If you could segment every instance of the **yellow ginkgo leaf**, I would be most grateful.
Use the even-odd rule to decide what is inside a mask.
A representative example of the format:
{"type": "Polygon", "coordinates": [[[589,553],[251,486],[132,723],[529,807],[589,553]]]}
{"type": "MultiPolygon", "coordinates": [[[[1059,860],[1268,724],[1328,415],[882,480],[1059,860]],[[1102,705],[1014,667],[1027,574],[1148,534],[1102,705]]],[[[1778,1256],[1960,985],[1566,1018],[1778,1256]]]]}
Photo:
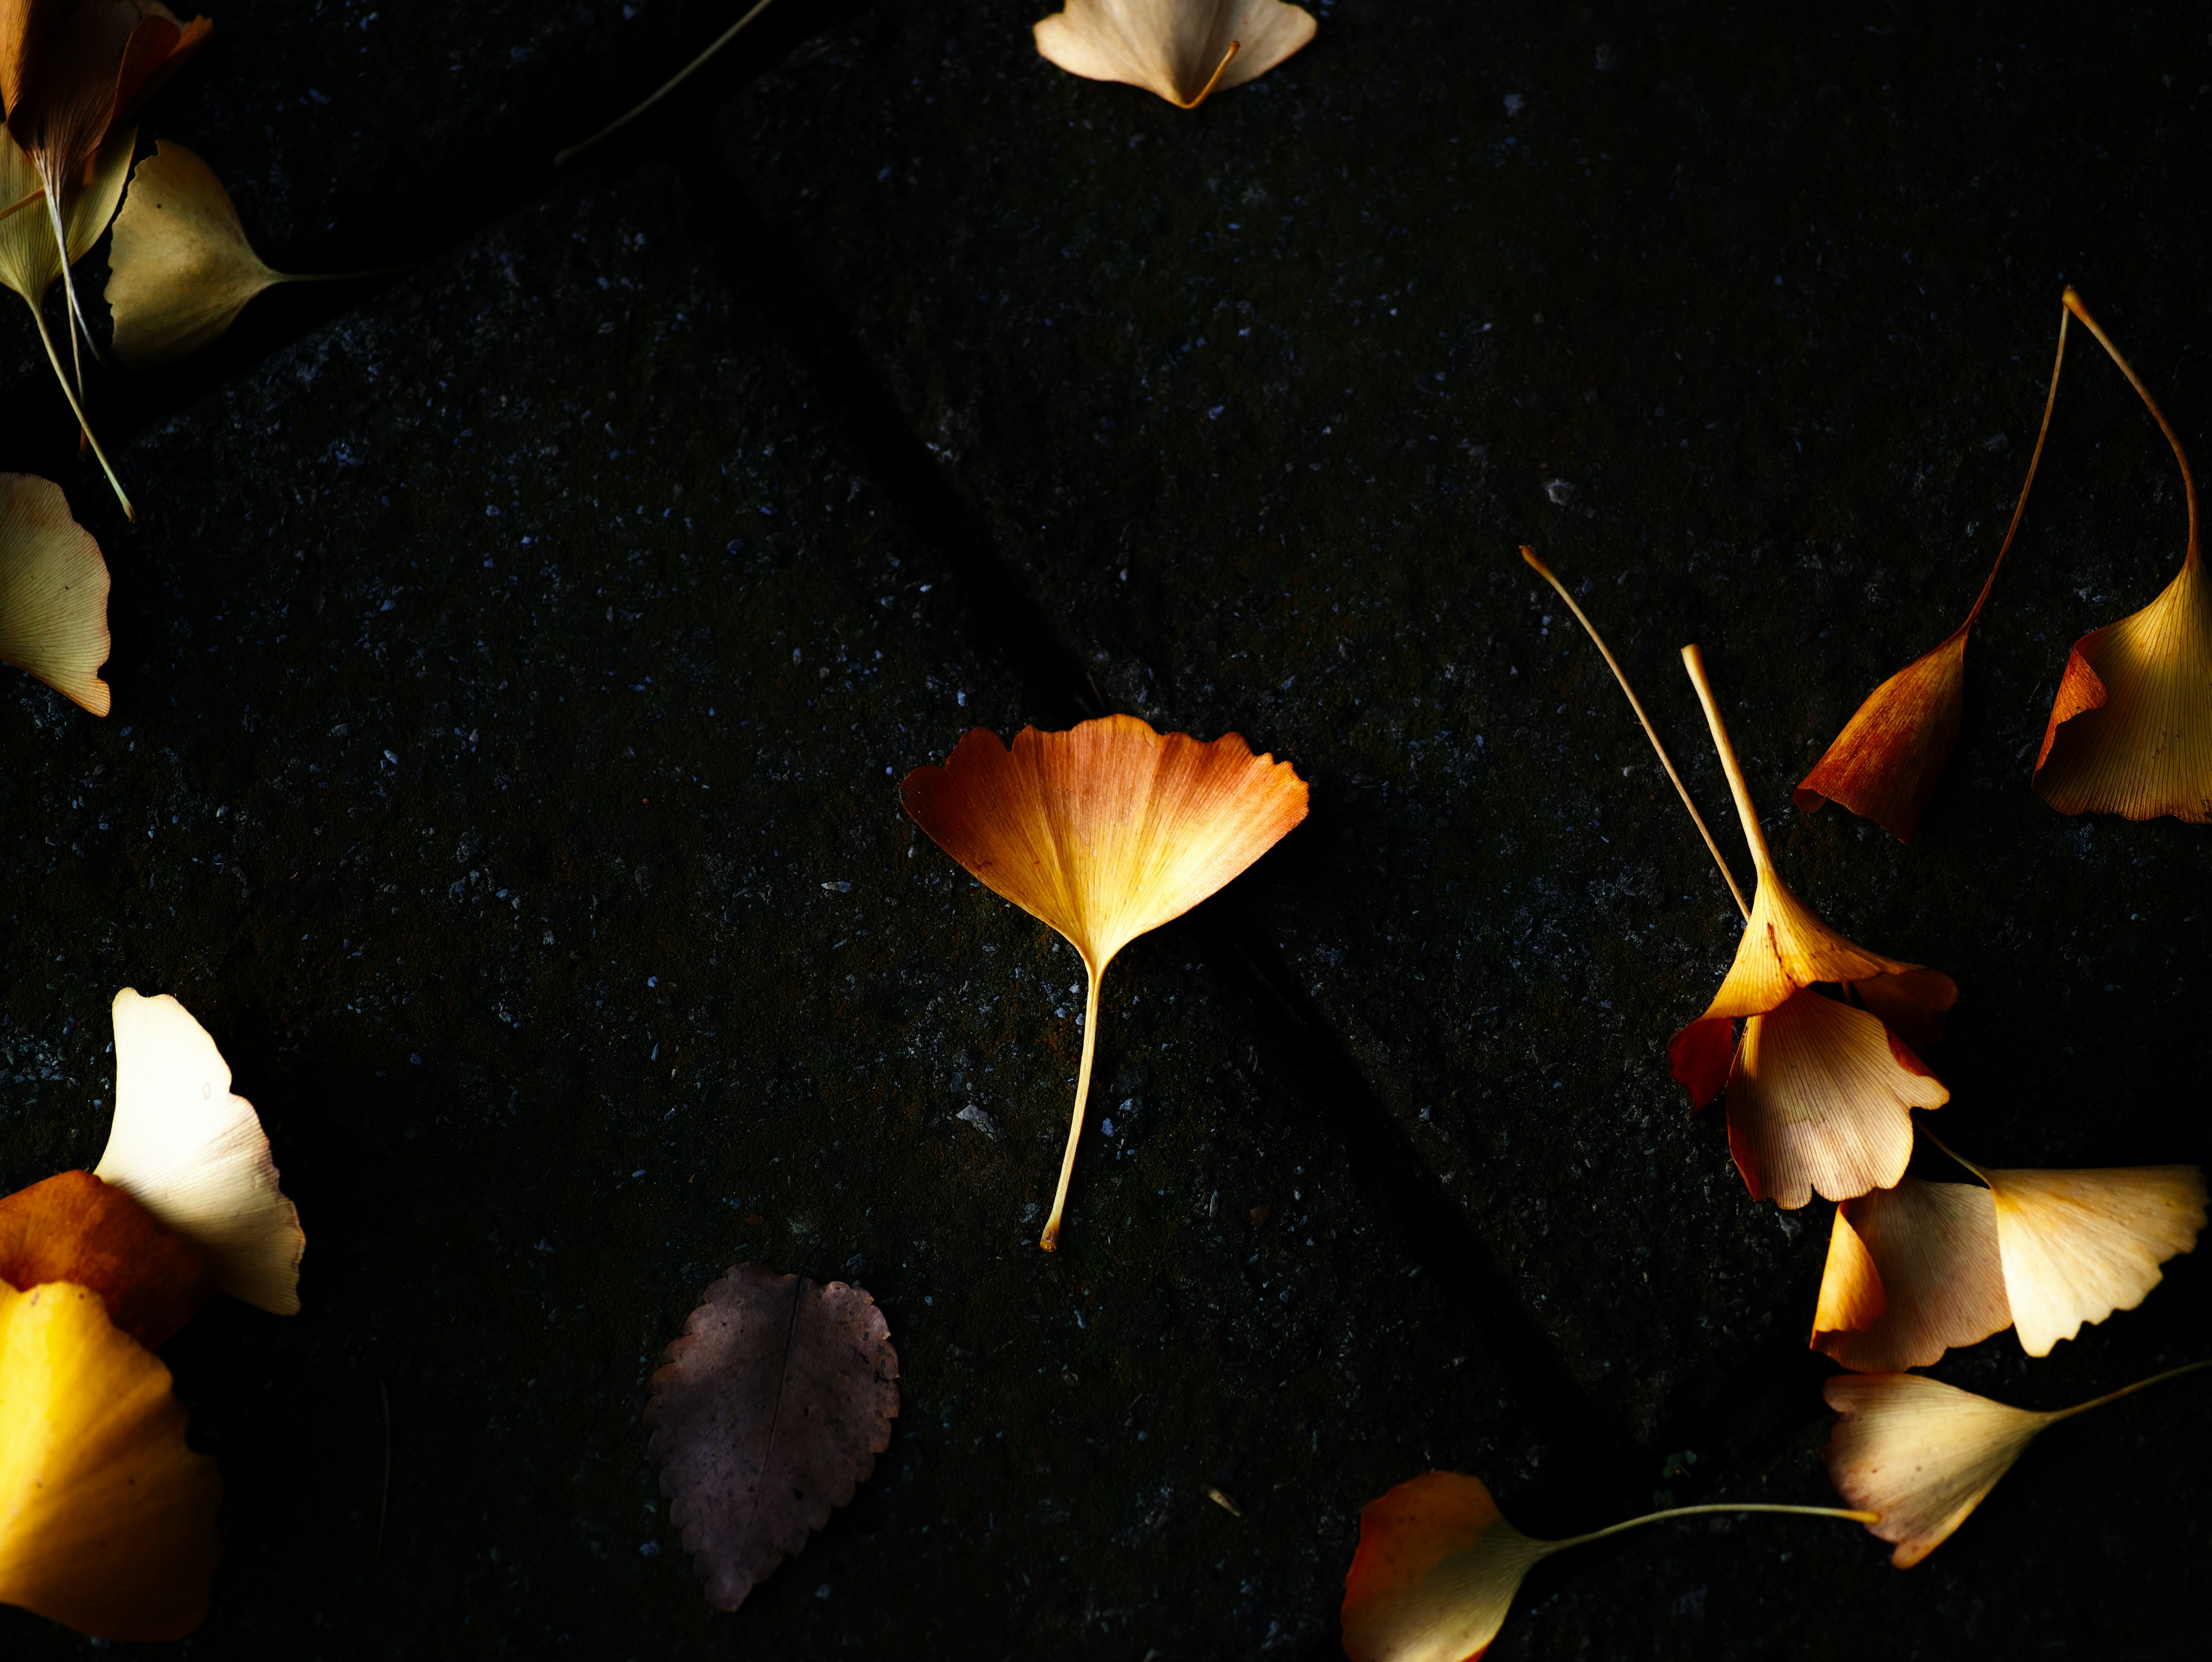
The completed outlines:
{"type": "Polygon", "coordinates": [[[21,474],[0,473],[0,659],[26,671],[96,715],[106,715],[111,707],[111,691],[97,673],[109,654],[111,642],[106,615],[110,576],[94,539],[74,521],[61,488],[48,481],[21,474]]]}
{"type": "Polygon", "coordinates": [[[1150,91],[1183,109],[1195,108],[1209,94],[1249,82],[1281,63],[1313,40],[1317,26],[1310,12],[1280,0],[1066,0],[1065,9],[1037,22],[1033,28],[1039,53],[1060,69],[1085,78],[1127,83],[1150,91]]]}
{"type": "Polygon", "coordinates": [[[173,996],[147,998],[127,988],[117,995],[113,1008],[116,1104],[112,1135],[94,1174],[125,1191],[167,1227],[200,1247],[209,1257],[212,1285],[249,1304],[280,1315],[298,1312],[297,1275],[305,1245],[296,1208],[282,1192],[268,1138],[250,1102],[230,1093],[231,1073],[210,1037],[173,996]]]}
{"type": "Polygon", "coordinates": [[[112,350],[118,361],[141,369],[165,364],[208,344],[224,332],[252,299],[275,283],[300,280],[270,268],[252,248],[230,198],[207,163],[183,146],[164,140],[137,167],[113,233],[106,297],[114,322],[112,350]]]}
{"type": "Polygon", "coordinates": [[[942,767],[917,768],[902,782],[902,804],[925,832],[983,884],[1055,929],[1075,947],[1088,971],[1089,989],[1074,1112],[1057,1194],[1040,1244],[1055,1248],[1094,1060],[1101,977],[1116,953],[1131,941],[1183,913],[1227,884],[1306,816],[1309,790],[1290,764],[1257,755],[1235,734],[1209,742],[1157,732],[1137,717],[1114,715],[1057,734],[1023,728],[1009,748],[984,728],[966,734],[942,767]]]}
{"type": "Polygon", "coordinates": [[[1893,1188],[1869,1192],[1838,1206],[1811,1344],[1855,1372],[1897,1372],[1936,1362],[1948,1348],[1972,1343],[2005,1328],[2012,1321],[1999,1256],[1996,1217],[1989,1191],[1978,1184],[1930,1183],[1907,1177],[1893,1188]],[[1876,1298],[1866,1296],[1869,1277],[1876,1298]]]}
{"type": "Polygon", "coordinates": [[[99,1638],[145,1641],[177,1640],[199,1624],[207,1611],[209,1582],[221,1551],[215,1523],[222,1491],[214,1461],[187,1448],[185,1415],[163,1363],[113,1326],[97,1293],[65,1282],[50,1282],[22,1293],[0,1283],[0,1598],[99,1638]]]}

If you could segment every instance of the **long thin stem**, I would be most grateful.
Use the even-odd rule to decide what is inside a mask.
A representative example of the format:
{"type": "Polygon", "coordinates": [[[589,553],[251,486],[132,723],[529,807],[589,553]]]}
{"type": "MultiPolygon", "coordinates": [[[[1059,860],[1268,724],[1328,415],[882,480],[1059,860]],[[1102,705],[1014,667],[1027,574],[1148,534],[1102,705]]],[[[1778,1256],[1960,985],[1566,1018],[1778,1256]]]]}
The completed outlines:
{"type": "Polygon", "coordinates": [[[99,361],[98,345],[93,341],[76,293],[66,234],[59,210],[59,194],[48,180],[46,195],[50,222],[56,242],[68,314],[71,321],[72,361],[76,371],[78,393],[82,399],[84,387],[79,339],[92,350],[95,361],[99,361]]]}
{"type": "Polygon", "coordinates": [[[24,196],[3,209],[0,209],[0,221],[3,221],[36,204],[45,198],[45,188],[41,186],[34,188],[24,196]]]}
{"type": "Polygon", "coordinates": [[[410,261],[380,267],[333,273],[274,273],[276,282],[289,283],[331,283],[372,279],[397,274],[414,269],[422,261],[410,261]]]}
{"type": "Polygon", "coordinates": [[[1699,647],[1692,643],[1681,648],[1681,656],[1698,697],[1725,771],[1745,836],[1758,869],[1763,874],[1771,869],[1773,863],[1764,833],[1752,804],[1747,783],[1708,681],[1699,647]]]}
{"type": "Polygon", "coordinates": [[[1196,95],[1180,107],[1187,110],[1194,110],[1202,104],[1213,90],[1228,67],[1241,49],[1241,41],[1232,40],[1227,51],[1207,81],[1196,95]]]}
{"type": "Polygon", "coordinates": [[[2212,1359],[2207,1359],[2165,1371],[2068,1409],[2054,1412],[2051,1416],[2053,1422],[2073,1416],[2124,1397],[2158,1384],[2212,1367],[2212,1359]]]}
{"type": "Polygon", "coordinates": [[[135,522],[136,511],[96,437],[93,435],[77,398],[59,361],[40,307],[33,302],[31,310],[48,358],[84,435],[107,478],[127,520],[135,522]]]}
{"type": "Polygon", "coordinates": [[[1931,1131],[1927,1131],[1923,1126],[1916,1126],[1916,1134],[1927,1135],[1929,1141],[1942,1152],[1978,1178],[1987,1183],[1981,1168],[1951,1148],[1931,1131]]]}
{"type": "Polygon", "coordinates": [[[2179,437],[2142,380],[2087,309],[2077,292],[2069,284],[2063,296],[2064,307],[2081,320],[2135,388],[2173,450],[2184,479],[2188,521],[2188,541],[2185,565],[2192,568],[2199,563],[2198,508],[2197,489],[2192,472],[2179,437]]]}
{"type": "Polygon", "coordinates": [[[2023,484],[2000,550],[1960,632],[1971,629],[1986,603],[1997,576],[2016,537],[2051,421],[2065,348],[2070,313],[2063,307],[2057,349],[2041,424],[2023,484]]]}
{"type": "Polygon", "coordinates": [[[1562,583],[1529,546],[1522,545],[1520,551],[1524,561],[1553,588],[1586,631],[1614,675],[1686,809],[1700,833],[1744,916],[1748,916],[1750,907],[1723,855],[1622,669],[1596,629],[1562,583]]]}
{"type": "Polygon", "coordinates": [[[1771,1503],[1711,1503],[1671,1508],[1638,1517],[1583,1535],[1547,1544],[1557,1549],[1590,1543],[1648,1524],[1690,1516],[1729,1513],[1759,1513],[1826,1517],[1867,1524],[1879,1521],[1881,1514],[1873,1512],[1832,1507],[1771,1503]]]}
{"type": "Polygon", "coordinates": [[[770,4],[770,0],[758,0],[757,3],[682,70],[639,104],[587,138],[557,153],[553,161],[556,167],[563,166],[638,119],[685,82],[725,47],[770,4]]]}
{"type": "Polygon", "coordinates": [[[1081,1061],[1072,1122],[1054,1201],[1039,1243],[1045,1251],[1055,1251],[1061,1225],[1063,1210],[1077,1154],[1094,1063],[1103,971],[1091,970],[1086,961],[1088,984],[1081,1061]]]}

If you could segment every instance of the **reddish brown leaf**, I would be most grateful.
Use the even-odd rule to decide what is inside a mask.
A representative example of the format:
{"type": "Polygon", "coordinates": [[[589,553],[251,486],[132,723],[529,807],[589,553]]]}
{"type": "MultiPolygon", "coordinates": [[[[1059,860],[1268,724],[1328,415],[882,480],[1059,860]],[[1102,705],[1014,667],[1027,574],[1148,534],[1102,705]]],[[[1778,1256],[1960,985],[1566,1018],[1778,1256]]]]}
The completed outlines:
{"type": "Polygon", "coordinates": [[[871,1474],[898,1412],[897,1365],[884,1315],[865,1291],[838,1282],[825,1286],[746,1263],[714,1284],[653,1379],[645,1418],[671,1513],[714,1606],[731,1611],[788,1555],[795,1555],[871,1474]]]}
{"type": "Polygon", "coordinates": [[[210,1291],[207,1261],[198,1247],[170,1231],[127,1193],[85,1171],[63,1172],[0,1200],[0,1279],[20,1291],[58,1282],[85,1287],[101,1299],[115,1327],[149,1348],[161,1344],[200,1308],[210,1291]]]}

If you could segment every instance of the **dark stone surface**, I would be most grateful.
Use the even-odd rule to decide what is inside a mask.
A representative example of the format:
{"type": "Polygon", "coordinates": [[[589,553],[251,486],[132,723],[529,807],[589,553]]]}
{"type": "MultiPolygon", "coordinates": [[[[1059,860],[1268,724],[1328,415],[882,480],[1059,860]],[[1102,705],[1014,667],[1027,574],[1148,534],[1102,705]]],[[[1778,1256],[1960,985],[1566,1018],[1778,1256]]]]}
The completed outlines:
{"type": "MultiPolygon", "coordinates": [[[[1726,843],[1733,820],[1673,649],[1703,641],[1786,872],[1847,934],[1958,977],[1943,1134],[1999,1164],[2205,1160],[2204,831],[2054,816],[2025,783],[2067,642],[2149,599],[2179,559],[2180,496],[2155,431],[2093,347],[2075,358],[2027,533],[1974,642],[1960,749],[1910,851],[1840,812],[1796,815],[1786,793],[1869,687],[1952,627],[1982,577],[2033,437],[2062,279],[2077,282],[2195,441],[2212,52],[2180,14],[2027,21],[1992,6],[1826,15],[1692,7],[1323,4],[1313,48],[1193,115],[1042,64],[1020,5],[773,8],[746,49],[565,185],[545,165],[734,15],[691,0],[588,8],[222,7],[214,47],[159,97],[144,130],[208,155],[271,260],[306,269],[459,251],[381,289],[272,295],[202,360],[95,393],[145,521],[122,527],[40,371],[8,405],[9,464],[62,476],[113,565],[116,715],[100,724],[8,672],[0,1184],[94,1159],[106,1129],[112,991],[175,991],[210,1028],[267,1121],[310,1235],[301,1318],[215,1307],[166,1351],[230,1489],[215,1614],[187,1655],[1328,1655],[1358,1504],[1431,1464],[1480,1472],[1523,1527],[1564,1535],[1672,1498],[1822,1501],[1820,1360],[1804,1350],[1829,1211],[1757,1207],[1664,1073],[1664,1039],[1708,999],[1736,939],[1734,912],[1595,655],[1512,554],[1535,541],[1609,630],[1726,843]],[[1109,708],[1288,754],[1315,782],[1314,817],[1222,898],[1127,951],[1108,978],[1098,1110],[1060,1256],[1038,1255],[1078,1046],[1072,956],[913,836],[892,787],[972,724],[1061,723],[1109,708]],[[714,1275],[742,1257],[861,1282],[888,1312],[908,1404],[877,1478],[734,1618],[710,1614],[665,1524],[636,1421],[646,1373],[714,1275]],[[379,1557],[384,1390],[393,1470],[379,1557]]],[[[1952,1543],[1910,1574],[1850,1525],[1758,1519],[1657,1527],[1546,1565],[1496,1656],[2192,1656],[2208,1434],[2184,1384],[2055,1430],[1952,1543]]],[[[2201,1353],[2212,1295],[2198,1252],[2146,1304],[2033,1363],[2000,1336],[1937,1371],[2015,1403],[2057,1406],[2201,1353]]],[[[7,1654],[76,1654],[82,1641],[0,1609],[7,1654]]]]}

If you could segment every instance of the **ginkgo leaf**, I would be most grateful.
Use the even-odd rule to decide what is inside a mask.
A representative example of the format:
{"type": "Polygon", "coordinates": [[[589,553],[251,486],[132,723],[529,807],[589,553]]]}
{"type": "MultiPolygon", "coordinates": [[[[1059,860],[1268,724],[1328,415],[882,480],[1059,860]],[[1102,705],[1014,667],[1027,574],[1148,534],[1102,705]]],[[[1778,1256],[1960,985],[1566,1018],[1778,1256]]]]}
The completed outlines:
{"type": "Polygon", "coordinates": [[[644,1419],[671,1514],[714,1607],[731,1611],[788,1555],[795,1555],[871,1474],[899,1410],[898,1367],[882,1312],[864,1291],[840,1282],[827,1286],[745,1263],[714,1284],[653,1378],[644,1419]]]}
{"type": "Polygon", "coordinates": [[[21,474],[0,473],[0,660],[20,667],[98,716],[111,709],[111,690],[97,673],[110,654],[111,640],[106,610],[111,580],[96,541],[74,521],[61,488],[48,481],[21,474]]]}
{"type": "Polygon", "coordinates": [[[1346,1576],[1341,1616],[1344,1647],[1352,1662],[1477,1662],[1499,1633],[1518,1588],[1534,1565],[1553,1553],[1659,1520],[1714,1513],[1772,1513],[1869,1521],[1871,1513],[1853,1510],[1760,1503],[1707,1505],[1670,1508],[1565,1540],[1546,1541],[1527,1537],[1505,1520],[1484,1483],[1473,1476],[1433,1470],[1399,1485],[1362,1508],[1358,1546],[1346,1576]]]}
{"type": "MultiPolygon", "coordinates": [[[[0,283],[15,290],[27,304],[54,374],[128,517],[136,515],[86,417],[76,387],[63,365],[46,322],[42,303],[45,294],[65,271],[55,232],[46,218],[24,210],[0,216],[0,283]]],[[[122,198],[137,131],[125,128],[112,135],[94,156],[88,180],[69,191],[60,214],[70,265],[82,259],[102,236],[122,198]]],[[[35,166],[9,131],[0,129],[0,201],[16,204],[35,192],[42,202],[48,200],[35,166]]]]}
{"type": "Polygon", "coordinates": [[[1010,748],[983,728],[966,734],[943,766],[916,769],[902,782],[902,804],[923,831],[983,884],[1056,930],[1074,947],[1087,969],[1089,989],[1075,1108],[1057,1195],[1041,1244],[1054,1249],[1081,1127],[1095,1050],[1100,980],[1111,959],[1130,941],[1179,916],[1227,884],[1306,816],[1309,789],[1290,764],[1258,755],[1236,734],[1205,744],[1182,734],[1161,735],[1137,717],[1114,715],[1059,734],[1023,728],[1010,748]]]}
{"type": "Polygon", "coordinates": [[[268,1138],[250,1102],[230,1093],[231,1073],[210,1036],[172,995],[146,998],[128,988],[117,994],[113,1007],[116,1098],[113,1127],[95,1174],[126,1191],[169,1228],[196,1244],[207,1256],[216,1288],[274,1314],[298,1312],[297,1275],[305,1244],[295,1207],[282,1192],[268,1138]]]}
{"type": "Polygon", "coordinates": [[[2084,1323],[2097,1324],[2117,1311],[2134,1309],[2162,1279],[2162,1263],[2191,1249],[2207,1221],[2205,1182],[2201,1170],[2194,1166],[2068,1170],[1987,1169],[1960,1160],[1988,1185],[2007,1296],[2021,1345],[2030,1355],[2046,1356],[2059,1340],[2074,1338],[2084,1323]]]}
{"type": "Polygon", "coordinates": [[[143,1642],[179,1639],[204,1619],[210,1578],[222,1552],[215,1523],[222,1492],[214,1462],[185,1445],[186,1417],[163,1363],[112,1325],[97,1293],[66,1283],[49,1283],[24,1293],[0,1286],[0,1599],[99,1638],[143,1642]]]}
{"type": "Polygon", "coordinates": [[[116,1327],[150,1349],[166,1341],[202,1306],[210,1290],[204,1257],[196,1247],[163,1226],[122,1190],[83,1171],[58,1174],[0,1200],[0,1279],[20,1291],[54,1282],[73,1283],[98,1294],[116,1327]]]}
{"type": "Polygon", "coordinates": [[[1896,1372],[1934,1363],[1950,1348],[1972,1343],[2001,1330],[2013,1321],[1999,1257],[1996,1213],[1987,1190],[1973,1184],[1928,1183],[1908,1176],[1893,1188],[1869,1192],[1838,1205],[1811,1343],[1855,1372],[1896,1372]],[[1864,1292],[1869,1277],[1877,1297],[1870,1303],[1864,1292]],[[1847,1238],[1856,1249],[1838,1245],[1847,1238]]]}
{"type": "Polygon", "coordinates": [[[1911,1108],[1941,1106],[1950,1093],[1878,1019],[1814,991],[1801,989],[1776,1008],[1748,1018],[1725,1090],[1730,1150],[1753,1198],[1772,1198],[1785,1210],[1804,1206],[1814,1193],[1838,1201],[1897,1184],[1909,1163],[1912,1148],[1911,1108]]]}
{"type": "Polygon", "coordinates": [[[2187,511],[2187,542],[2181,570],[2164,591],[2145,608],[2075,642],[2056,696],[2033,777],[2034,787],[2053,807],[2064,813],[2111,813],[2135,821],[2167,815],[2194,823],[2212,822],[2212,594],[2202,572],[2196,481],[2178,436],[2144,385],[2069,287],[2064,304],[2089,329],[2132,384],[2171,446],[2183,477],[2187,511]]]}
{"type": "Polygon", "coordinates": [[[249,244],[234,204],[210,168],[191,151],[167,141],[157,141],[155,155],[138,162],[114,228],[106,296],[114,320],[112,349],[118,360],[136,368],[154,368],[187,355],[220,338],[251,300],[273,284],[347,280],[376,272],[301,275],[276,271],[263,262],[249,244]]]}
{"type": "Polygon", "coordinates": [[[1895,1373],[1837,1375],[1824,1384],[1825,1400],[1839,1415],[1823,1453],[1832,1482],[1842,1498],[1875,1515],[1869,1531],[1894,1546],[1891,1562],[1903,1569],[1918,1563],[1960,1527],[2039,1434],[2048,1427],[2154,1385],[2212,1365],[2202,1361],[2169,1371],[2068,1409],[2042,1413],[2014,1408],[1916,1373],[1895,1373]]]}
{"type": "Polygon", "coordinates": [[[1313,40],[1317,26],[1311,13],[1281,0],[1067,0],[1064,10],[1037,21],[1033,29],[1039,53],[1060,68],[1084,78],[1127,83],[1149,90],[1181,108],[1194,108],[1211,93],[1244,83],[1276,66],[1313,40]]]}
{"type": "Polygon", "coordinates": [[[2018,500],[1996,559],[1965,621],[1936,648],[1885,681],[1870,694],[1792,795],[1798,808],[1811,813],[1830,800],[1884,826],[1901,843],[1909,844],[1954,747],[1964,715],[1966,653],[1970,632],[1984,607],[2019,529],[2050,425],[2063,360],[2069,314],[2063,307],[2058,345],[2041,427],[2018,500]]]}

